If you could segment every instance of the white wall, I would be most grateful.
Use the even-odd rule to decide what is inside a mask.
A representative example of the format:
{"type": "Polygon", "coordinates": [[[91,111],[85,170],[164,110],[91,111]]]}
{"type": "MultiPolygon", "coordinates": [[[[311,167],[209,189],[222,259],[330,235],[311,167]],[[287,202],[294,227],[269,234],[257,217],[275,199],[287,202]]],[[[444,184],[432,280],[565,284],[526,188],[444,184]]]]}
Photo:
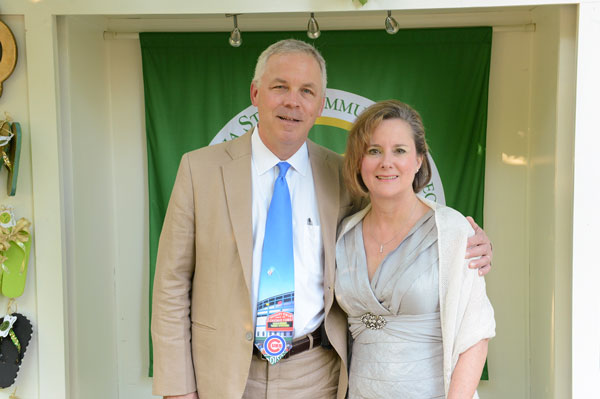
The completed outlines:
{"type": "Polygon", "coordinates": [[[66,17],[59,20],[58,26],[61,54],[60,72],[63,82],[61,96],[63,115],[62,145],[67,234],[68,320],[71,345],[70,357],[70,394],[72,398],[146,398],[151,396],[151,380],[148,376],[148,328],[149,322],[148,299],[148,211],[143,87],[139,41],[104,41],[102,35],[107,20],[103,17],[66,17]]]}
{"type": "Polygon", "coordinates": [[[61,53],[60,73],[62,84],[61,98],[63,127],[61,137],[61,145],[66,231],[66,248],[69,347],[70,393],[72,398],[117,398],[119,364],[117,360],[117,339],[116,328],[118,317],[115,292],[116,252],[121,238],[127,231],[117,231],[115,197],[120,193],[114,183],[115,163],[112,139],[110,132],[111,118],[108,84],[108,66],[102,34],[105,19],[101,17],[71,17],[59,20],[58,29],[61,53]]]}
{"type": "Polygon", "coordinates": [[[530,344],[531,398],[564,397],[571,392],[570,367],[567,362],[571,357],[569,328],[571,301],[571,280],[570,276],[572,247],[570,242],[572,213],[573,155],[575,63],[575,10],[571,7],[541,7],[532,11],[538,27],[533,41],[532,78],[531,124],[528,190],[528,215],[530,254],[530,281],[529,290],[530,312],[530,344]]]}
{"type": "Polygon", "coordinates": [[[494,244],[494,266],[490,275],[486,278],[488,294],[494,306],[497,325],[495,338],[490,341],[488,360],[490,380],[481,382],[479,392],[482,398],[529,398],[529,303],[528,298],[529,284],[527,202],[527,185],[529,146],[531,55],[534,32],[508,32],[493,34],[488,113],[484,213],[485,229],[494,244]]]}
{"type": "Polygon", "coordinates": [[[115,197],[116,223],[118,234],[116,269],[117,332],[118,336],[117,348],[119,369],[119,398],[147,398],[151,396],[151,380],[148,376],[149,295],[148,196],[148,188],[143,89],[141,55],[139,41],[124,40],[107,43],[109,61],[112,123],[111,130],[113,138],[113,160],[115,167],[114,183],[118,193],[115,197]]]}

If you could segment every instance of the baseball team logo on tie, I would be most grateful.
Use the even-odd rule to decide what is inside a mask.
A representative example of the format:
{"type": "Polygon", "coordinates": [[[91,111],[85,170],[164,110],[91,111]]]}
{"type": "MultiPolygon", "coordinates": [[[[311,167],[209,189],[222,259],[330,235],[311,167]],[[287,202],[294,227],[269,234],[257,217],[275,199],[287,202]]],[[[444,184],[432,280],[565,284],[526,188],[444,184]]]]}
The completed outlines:
{"type": "Polygon", "coordinates": [[[255,334],[255,345],[267,360],[272,364],[277,363],[291,348],[293,335],[294,293],[294,268],[291,200],[289,190],[285,176],[291,165],[286,162],[278,162],[279,172],[274,184],[273,194],[267,215],[263,247],[257,306],[257,316],[255,334]]]}

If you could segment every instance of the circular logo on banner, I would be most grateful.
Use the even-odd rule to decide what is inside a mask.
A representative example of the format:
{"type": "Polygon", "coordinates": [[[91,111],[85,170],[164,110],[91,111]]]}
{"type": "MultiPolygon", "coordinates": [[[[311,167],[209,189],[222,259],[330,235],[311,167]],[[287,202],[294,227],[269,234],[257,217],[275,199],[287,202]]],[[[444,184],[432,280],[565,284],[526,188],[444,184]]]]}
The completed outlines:
{"type": "Polygon", "coordinates": [[[285,340],[281,337],[276,335],[272,335],[265,339],[264,344],[264,349],[266,353],[270,356],[277,356],[281,355],[284,351],[286,346],[285,340]]]}
{"type": "MultiPolygon", "coordinates": [[[[321,116],[315,120],[315,125],[319,125],[336,127],[344,130],[349,131],[357,116],[366,108],[375,102],[359,95],[341,90],[328,88],[326,91],[325,105],[321,116]]],[[[251,105],[230,119],[228,123],[217,133],[210,143],[211,145],[234,139],[244,134],[258,123],[258,109],[251,105]]],[[[445,204],[445,198],[441,179],[434,161],[430,154],[427,155],[432,169],[432,175],[430,183],[418,194],[424,197],[441,204],[445,204]]]]}

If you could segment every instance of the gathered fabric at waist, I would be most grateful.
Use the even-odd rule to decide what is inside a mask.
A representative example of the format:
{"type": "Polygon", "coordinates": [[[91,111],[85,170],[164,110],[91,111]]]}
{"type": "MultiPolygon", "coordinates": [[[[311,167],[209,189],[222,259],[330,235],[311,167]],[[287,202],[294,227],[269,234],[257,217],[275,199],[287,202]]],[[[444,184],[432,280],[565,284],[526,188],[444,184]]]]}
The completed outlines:
{"type": "Polygon", "coordinates": [[[441,332],[440,313],[438,312],[415,315],[380,315],[385,321],[385,325],[379,329],[369,329],[361,319],[362,315],[354,317],[349,316],[348,321],[353,339],[365,343],[386,342],[386,335],[391,342],[402,342],[441,343],[442,339],[441,332]]]}
{"type": "Polygon", "coordinates": [[[439,312],[417,315],[382,316],[385,320],[385,325],[379,329],[370,329],[361,321],[361,317],[349,317],[350,329],[354,339],[350,364],[350,376],[349,399],[365,398],[398,397],[410,399],[437,398],[444,398],[443,367],[443,353],[439,312]]]}

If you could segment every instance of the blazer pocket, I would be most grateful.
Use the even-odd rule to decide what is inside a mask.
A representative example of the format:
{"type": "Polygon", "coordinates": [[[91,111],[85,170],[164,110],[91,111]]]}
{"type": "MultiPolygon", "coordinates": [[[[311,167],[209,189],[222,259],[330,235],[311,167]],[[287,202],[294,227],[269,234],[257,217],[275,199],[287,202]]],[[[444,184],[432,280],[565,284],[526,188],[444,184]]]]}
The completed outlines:
{"type": "Polygon", "coordinates": [[[310,225],[305,225],[303,233],[303,247],[302,258],[305,266],[309,272],[311,277],[313,277],[321,273],[322,263],[321,259],[323,252],[323,246],[320,226],[310,225]]]}
{"type": "Polygon", "coordinates": [[[216,327],[210,325],[195,321],[192,321],[192,328],[195,328],[199,330],[206,331],[216,331],[216,327]]]}

